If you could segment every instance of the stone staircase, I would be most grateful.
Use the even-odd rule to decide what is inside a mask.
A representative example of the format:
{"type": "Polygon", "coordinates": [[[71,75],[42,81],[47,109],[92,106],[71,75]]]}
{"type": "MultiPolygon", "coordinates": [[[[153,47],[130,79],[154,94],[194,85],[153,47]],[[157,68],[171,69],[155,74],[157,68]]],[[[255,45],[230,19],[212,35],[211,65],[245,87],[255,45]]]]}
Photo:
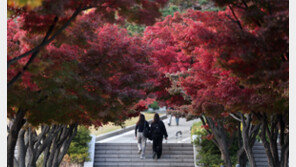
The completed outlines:
{"type": "Polygon", "coordinates": [[[94,167],[116,167],[120,166],[125,167],[133,167],[131,166],[138,167],[142,166],[149,167],[159,167],[157,166],[166,167],[194,167],[194,163],[193,146],[189,143],[163,143],[162,157],[156,161],[152,157],[152,144],[147,142],[145,154],[146,159],[139,159],[140,155],[138,154],[137,145],[136,143],[95,143],[95,150],[94,167]]]}
{"type": "MultiPolygon", "coordinates": [[[[268,167],[268,159],[266,154],[265,149],[262,143],[256,142],[255,143],[252,149],[254,156],[255,162],[257,167],[268,167]]],[[[279,154],[280,156],[280,148],[278,145],[279,154]]]]}

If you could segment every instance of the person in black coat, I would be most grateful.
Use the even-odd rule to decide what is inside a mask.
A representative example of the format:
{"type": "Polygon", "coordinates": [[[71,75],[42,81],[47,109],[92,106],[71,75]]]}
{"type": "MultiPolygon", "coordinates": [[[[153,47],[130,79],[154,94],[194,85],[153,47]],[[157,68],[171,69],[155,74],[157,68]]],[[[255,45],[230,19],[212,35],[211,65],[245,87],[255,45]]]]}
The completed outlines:
{"type": "Polygon", "coordinates": [[[154,119],[152,123],[151,124],[151,132],[153,143],[153,158],[155,159],[159,159],[161,157],[162,151],[162,146],[163,136],[167,140],[168,135],[164,124],[162,120],[160,120],[159,116],[160,115],[156,113],[154,116],[154,119]]]}

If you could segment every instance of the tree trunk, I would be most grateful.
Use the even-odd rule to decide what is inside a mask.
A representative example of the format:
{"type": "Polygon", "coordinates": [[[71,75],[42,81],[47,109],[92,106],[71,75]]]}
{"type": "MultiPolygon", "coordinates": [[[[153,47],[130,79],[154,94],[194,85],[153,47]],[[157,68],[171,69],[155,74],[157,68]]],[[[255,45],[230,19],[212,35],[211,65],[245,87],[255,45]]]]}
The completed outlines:
{"type": "Polygon", "coordinates": [[[284,131],[289,129],[288,128],[288,114],[282,113],[280,114],[269,115],[267,116],[266,114],[258,115],[262,123],[262,126],[260,136],[268,158],[268,162],[270,167],[287,167],[288,165],[289,149],[288,151],[289,143],[289,133],[284,131]],[[279,152],[278,145],[280,146],[281,152],[281,156],[279,156],[279,152]],[[280,140],[278,144],[278,136],[280,140]]]}
{"type": "Polygon", "coordinates": [[[18,139],[19,148],[18,161],[19,161],[18,166],[25,167],[36,167],[37,160],[42,153],[44,153],[44,157],[43,166],[46,167],[58,167],[67,151],[73,138],[76,134],[77,130],[77,124],[70,125],[56,125],[50,126],[44,125],[41,127],[41,131],[38,135],[36,129],[30,127],[26,129],[22,129],[19,134],[18,139]]]}
{"type": "Polygon", "coordinates": [[[64,156],[67,152],[70,146],[71,142],[76,135],[77,133],[77,129],[78,125],[77,124],[73,124],[73,130],[71,130],[69,138],[66,140],[62,147],[61,153],[59,157],[58,158],[58,164],[60,164],[61,163],[64,156]]]}
{"type": "MultiPolygon", "coordinates": [[[[49,157],[50,147],[46,147],[44,154],[43,165],[43,167],[46,167],[46,165],[48,162],[49,157]]],[[[52,142],[51,140],[49,145],[51,145],[51,141],[52,142]]]]}
{"type": "Polygon", "coordinates": [[[239,121],[238,128],[238,145],[239,149],[237,153],[237,159],[240,166],[241,167],[246,167],[247,161],[247,155],[246,157],[245,151],[243,145],[242,136],[240,127],[241,123],[239,121]]]}
{"type": "Polygon", "coordinates": [[[265,122],[263,122],[263,124],[260,135],[260,138],[262,142],[265,149],[266,155],[267,153],[269,167],[276,167],[275,164],[271,151],[269,145],[270,147],[270,145],[266,138],[266,126],[267,126],[265,122]]]}
{"type": "Polygon", "coordinates": [[[28,162],[28,166],[32,167],[36,167],[36,160],[35,162],[36,156],[36,150],[34,148],[34,144],[36,141],[35,137],[34,132],[31,128],[28,129],[29,137],[28,152],[29,158],[28,162]]]}
{"type": "Polygon", "coordinates": [[[222,155],[222,158],[226,167],[232,167],[231,159],[230,157],[229,150],[227,145],[226,140],[222,139],[223,140],[218,140],[219,146],[220,146],[219,149],[222,155]]]}
{"type": "Polygon", "coordinates": [[[238,162],[240,166],[241,167],[246,167],[247,163],[247,157],[245,153],[243,146],[239,151],[237,156],[238,158],[238,162]]]}
{"type": "Polygon", "coordinates": [[[222,158],[224,162],[227,167],[232,167],[232,165],[229,152],[227,137],[227,133],[224,128],[222,124],[218,121],[214,122],[213,118],[205,117],[209,126],[210,127],[215,138],[217,142],[217,145],[221,153],[222,157],[222,158]]]}
{"type": "Polygon", "coordinates": [[[18,167],[26,167],[25,162],[26,162],[26,158],[25,160],[26,156],[27,148],[25,142],[25,135],[26,131],[23,129],[22,129],[19,134],[18,139],[18,167]]]}
{"type": "Polygon", "coordinates": [[[17,141],[19,132],[22,127],[25,123],[24,117],[26,113],[26,110],[19,108],[18,113],[17,111],[16,117],[12,120],[13,122],[11,127],[8,133],[7,142],[7,166],[10,167],[15,167],[13,166],[14,160],[14,156],[15,148],[17,141]]]}
{"type": "Polygon", "coordinates": [[[280,115],[279,121],[280,121],[279,126],[280,124],[280,138],[281,154],[281,167],[288,167],[289,150],[289,139],[288,126],[288,122],[284,120],[289,119],[284,117],[286,116],[280,115]],[[286,131],[287,129],[287,133],[286,131]]]}
{"type": "Polygon", "coordinates": [[[55,166],[53,167],[58,167],[67,151],[73,138],[76,134],[77,130],[77,124],[73,124],[68,127],[67,126],[63,126],[61,131],[60,131],[59,135],[56,135],[54,140],[53,140],[51,149],[49,150],[47,154],[48,158],[47,160],[46,167],[50,167],[55,166]]]}
{"type": "Polygon", "coordinates": [[[252,148],[254,144],[255,140],[256,137],[259,131],[259,129],[260,125],[253,126],[251,123],[252,123],[252,116],[251,114],[247,114],[246,119],[245,117],[242,113],[241,115],[241,119],[243,126],[242,134],[243,146],[247,157],[249,161],[250,166],[252,167],[256,167],[255,160],[253,156],[253,153],[252,148]]]}

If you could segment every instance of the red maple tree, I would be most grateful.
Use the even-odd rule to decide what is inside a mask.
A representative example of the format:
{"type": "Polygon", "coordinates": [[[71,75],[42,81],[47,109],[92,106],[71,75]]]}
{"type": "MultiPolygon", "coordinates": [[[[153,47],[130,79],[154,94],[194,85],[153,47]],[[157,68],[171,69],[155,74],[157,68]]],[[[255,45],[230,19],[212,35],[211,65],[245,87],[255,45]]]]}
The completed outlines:
{"type": "MultiPolygon", "coordinates": [[[[211,117],[213,121],[211,128],[213,131],[218,117],[231,115],[244,124],[243,135],[244,148],[252,165],[254,165],[254,160],[250,149],[255,137],[261,126],[261,138],[269,155],[269,165],[274,166],[287,165],[287,139],[288,135],[284,132],[288,125],[284,123],[288,115],[287,111],[288,59],[288,10],[287,3],[282,4],[265,2],[261,3],[238,1],[215,1],[218,5],[227,6],[226,11],[212,12],[202,12],[189,10],[184,14],[175,13],[173,17],[169,16],[163,21],[147,28],[145,32],[145,37],[155,48],[153,56],[160,73],[182,73],[182,77],[178,78],[178,86],[183,90],[183,94],[190,96],[192,107],[188,107],[196,114],[205,114],[211,117]],[[273,150],[276,150],[276,142],[272,139],[279,134],[281,135],[281,143],[283,154],[281,161],[273,150]],[[252,120],[260,121],[256,126],[251,124],[252,120]],[[268,132],[269,125],[273,128],[272,132],[268,132]],[[267,141],[265,133],[270,134],[267,141]],[[247,133],[249,128],[254,134],[247,133]],[[274,126],[281,123],[281,127],[274,126]]],[[[229,159],[224,163],[228,165],[232,164],[229,159]]]]}
{"type": "MultiPolygon", "coordinates": [[[[91,11],[81,16],[78,16],[75,24],[68,28],[61,36],[56,38],[38,53],[39,55],[29,67],[25,65],[31,59],[26,57],[20,60],[9,68],[9,80],[23,70],[24,66],[27,68],[18,81],[13,84],[8,91],[8,117],[12,122],[8,137],[8,155],[9,165],[11,165],[10,161],[13,156],[14,149],[19,131],[35,135],[36,127],[40,126],[44,127],[39,135],[44,135],[48,133],[58,133],[59,129],[54,129],[56,125],[60,126],[60,133],[65,133],[61,130],[68,124],[70,129],[69,134],[74,135],[75,130],[78,125],[84,125],[88,126],[93,125],[98,126],[110,122],[121,125],[127,118],[138,115],[135,106],[139,100],[146,96],[145,90],[147,86],[151,85],[149,82],[151,68],[148,59],[148,49],[139,37],[132,37],[128,35],[127,31],[111,24],[104,24],[105,22],[99,18],[94,18],[95,11],[91,11]],[[27,128],[22,128],[26,122],[27,128]],[[48,130],[50,125],[52,130],[48,130]]],[[[9,59],[20,53],[19,48],[25,47],[30,48],[38,42],[42,35],[29,33],[20,29],[21,21],[9,20],[8,33],[8,45],[9,43],[8,55],[9,59]]],[[[72,139],[65,136],[64,138],[56,139],[65,144],[65,146],[57,145],[46,142],[44,144],[37,143],[35,148],[27,149],[23,146],[25,152],[28,151],[33,156],[27,163],[25,159],[19,159],[21,164],[28,163],[33,166],[42,152],[49,148],[51,156],[55,156],[57,151],[61,151],[60,156],[53,161],[50,157],[46,161],[46,166],[50,166],[58,164],[66,151],[63,147],[67,148],[68,143],[72,139]]],[[[39,142],[32,139],[32,142],[39,142]]]]}

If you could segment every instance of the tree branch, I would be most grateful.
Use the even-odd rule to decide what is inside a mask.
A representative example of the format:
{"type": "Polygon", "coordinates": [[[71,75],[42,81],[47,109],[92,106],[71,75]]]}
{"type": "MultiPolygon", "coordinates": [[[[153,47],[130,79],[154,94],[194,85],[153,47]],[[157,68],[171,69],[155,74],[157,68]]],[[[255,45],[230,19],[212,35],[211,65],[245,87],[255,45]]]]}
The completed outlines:
{"type": "Polygon", "coordinates": [[[247,9],[248,7],[247,3],[243,0],[242,1],[242,2],[245,6],[247,9]]]}
{"type": "Polygon", "coordinates": [[[57,161],[58,164],[60,164],[64,156],[67,152],[70,146],[71,142],[75,136],[77,132],[77,128],[78,124],[76,123],[70,126],[73,126],[74,129],[71,129],[70,137],[65,142],[63,145],[62,151],[61,149],[60,151],[60,155],[56,158],[58,158],[57,161]]]}
{"type": "MultiPolygon", "coordinates": [[[[14,63],[18,60],[31,54],[37,52],[42,48],[54,40],[56,36],[60,34],[63,30],[69,26],[71,22],[75,19],[82,10],[82,6],[80,5],[75,11],[66,23],[60,28],[47,40],[45,40],[40,44],[34,48],[27,52],[22,54],[19,56],[12,59],[7,62],[7,67],[8,69],[10,65],[14,63]]],[[[90,9],[92,7],[85,7],[84,10],[90,9]]]]}
{"type": "Polygon", "coordinates": [[[243,28],[240,21],[239,20],[236,15],[231,5],[229,5],[230,11],[231,9],[232,14],[236,20],[235,20],[238,25],[242,31],[243,29],[243,28]]]}
{"type": "Polygon", "coordinates": [[[235,114],[230,113],[229,115],[235,119],[236,120],[240,122],[242,122],[242,120],[238,118],[235,114]]]}
{"type": "MultiPolygon", "coordinates": [[[[201,116],[198,117],[201,119],[201,120],[204,126],[206,125],[206,123],[203,117],[201,116]]],[[[212,140],[217,146],[218,144],[217,140],[213,138],[212,140]]],[[[207,134],[212,134],[212,132],[207,129],[204,129],[209,133],[207,134]]]]}
{"type": "Polygon", "coordinates": [[[34,147],[35,149],[39,147],[41,143],[41,141],[47,133],[49,131],[49,127],[47,126],[44,127],[43,125],[42,128],[41,134],[38,135],[37,141],[34,145],[34,147]]]}
{"type": "MultiPolygon", "coordinates": [[[[8,88],[12,86],[18,78],[22,77],[21,76],[24,72],[24,71],[28,69],[28,67],[33,61],[38,54],[40,50],[36,50],[32,55],[29,60],[25,65],[21,71],[19,71],[17,75],[12,78],[9,82],[7,86],[8,88]]],[[[58,20],[58,17],[55,17],[53,22],[46,34],[46,35],[43,40],[42,43],[43,43],[48,39],[54,28],[58,20]]],[[[13,59],[12,59],[7,62],[9,63],[9,61],[13,61],[13,59]]],[[[16,56],[16,60],[14,61],[18,60],[16,56]]],[[[7,65],[9,66],[9,64],[7,65]]]]}

